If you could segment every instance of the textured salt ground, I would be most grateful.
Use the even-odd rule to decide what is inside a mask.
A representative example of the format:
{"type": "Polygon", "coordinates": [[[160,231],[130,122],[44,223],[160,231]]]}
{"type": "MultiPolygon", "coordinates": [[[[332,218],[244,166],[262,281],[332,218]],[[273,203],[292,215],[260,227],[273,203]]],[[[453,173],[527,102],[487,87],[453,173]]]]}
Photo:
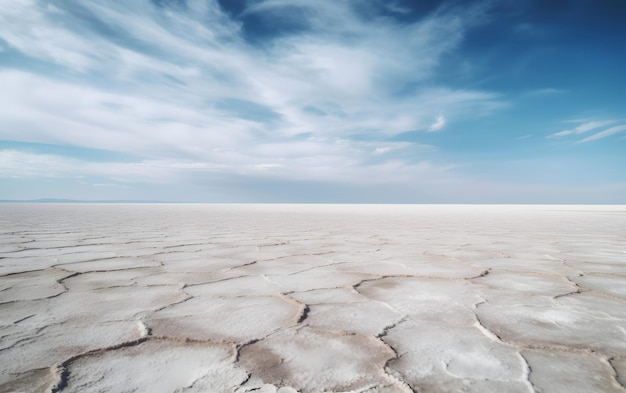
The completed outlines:
{"type": "Polygon", "coordinates": [[[226,205],[84,205],[4,204],[0,206],[0,392],[281,392],[626,392],[626,206],[404,206],[226,205]]]}

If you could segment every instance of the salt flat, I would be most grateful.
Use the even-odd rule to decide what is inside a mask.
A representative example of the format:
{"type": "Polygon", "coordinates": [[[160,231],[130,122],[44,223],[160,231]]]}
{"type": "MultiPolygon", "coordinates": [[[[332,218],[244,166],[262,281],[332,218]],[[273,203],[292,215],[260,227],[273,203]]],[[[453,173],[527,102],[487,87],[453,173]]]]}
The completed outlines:
{"type": "Polygon", "coordinates": [[[0,392],[387,392],[626,392],[626,206],[262,205],[191,205],[1,204],[0,213],[0,392]]]}

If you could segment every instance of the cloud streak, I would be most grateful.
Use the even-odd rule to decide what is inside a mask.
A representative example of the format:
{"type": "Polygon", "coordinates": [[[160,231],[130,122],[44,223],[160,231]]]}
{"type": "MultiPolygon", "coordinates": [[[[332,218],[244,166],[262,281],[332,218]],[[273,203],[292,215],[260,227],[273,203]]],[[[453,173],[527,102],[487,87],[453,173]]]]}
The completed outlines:
{"type": "MultiPolygon", "coordinates": [[[[616,120],[603,120],[599,121],[587,121],[572,129],[562,131],[549,135],[548,138],[561,138],[567,136],[584,134],[592,131],[597,130],[616,123],[616,120]]],[[[616,126],[610,127],[579,140],[575,143],[585,143],[608,137],[622,132],[626,130],[626,125],[618,125],[616,126]]],[[[576,120],[575,122],[580,122],[580,120],[576,120]]]]}
{"type": "Polygon", "coordinates": [[[621,125],[619,126],[615,126],[585,138],[579,141],[579,143],[583,143],[593,141],[600,139],[620,133],[626,131],[626,125],[621,125]]]}
{"type": "Polygon", "coordinates": [[[562,131],[549,135],[552,137],[561,137],[569,135],[577,135],[585,133],[604,126],[612,124],[616,121],[613,120],[607,120],[603,121],[592,121],[586,122],[576,127],[577,128],[562,131]]]}

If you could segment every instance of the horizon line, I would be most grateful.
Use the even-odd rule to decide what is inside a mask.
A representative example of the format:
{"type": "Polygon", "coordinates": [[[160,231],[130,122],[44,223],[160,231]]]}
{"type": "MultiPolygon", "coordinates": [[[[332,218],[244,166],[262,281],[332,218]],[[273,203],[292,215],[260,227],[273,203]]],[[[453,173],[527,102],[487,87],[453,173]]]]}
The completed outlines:
{"type": "Polygon", "coordinates": [[[0,203],[6,203],[43,204],[47,203],[54,204],[201,204],[224,205],[228,204],[235,205],[255,205],[253,204],[268,205],[512,205],[516,206],[533,205],[569,205],[574,206],[578,205],[583,206],[626,206],[626,203],[593,203],[571,202],[525,202],[521,203],[505,202],[266,202],[195,202],[173,201],[133,199],[107,199],[101,200],[79,199],[53,198],[39,198],[35,199],[0,199],[0,203]]]}

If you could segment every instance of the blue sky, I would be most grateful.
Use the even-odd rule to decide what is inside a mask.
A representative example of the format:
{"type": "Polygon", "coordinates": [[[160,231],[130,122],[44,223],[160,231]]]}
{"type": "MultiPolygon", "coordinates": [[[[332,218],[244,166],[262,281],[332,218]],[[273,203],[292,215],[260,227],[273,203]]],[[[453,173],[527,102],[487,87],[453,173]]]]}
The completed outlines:
{"type": "Polygon", "coordinates": [[[619,0],[490,0],[486,1],[332,0],[301,1],[291,0],[68,0],[60,1],[14,0],[0,2],[0,199],[70,198],[75,199],[142,199],[189,202],[493,203],[626,203],[626,13],[626,2],[619,0]]]}

